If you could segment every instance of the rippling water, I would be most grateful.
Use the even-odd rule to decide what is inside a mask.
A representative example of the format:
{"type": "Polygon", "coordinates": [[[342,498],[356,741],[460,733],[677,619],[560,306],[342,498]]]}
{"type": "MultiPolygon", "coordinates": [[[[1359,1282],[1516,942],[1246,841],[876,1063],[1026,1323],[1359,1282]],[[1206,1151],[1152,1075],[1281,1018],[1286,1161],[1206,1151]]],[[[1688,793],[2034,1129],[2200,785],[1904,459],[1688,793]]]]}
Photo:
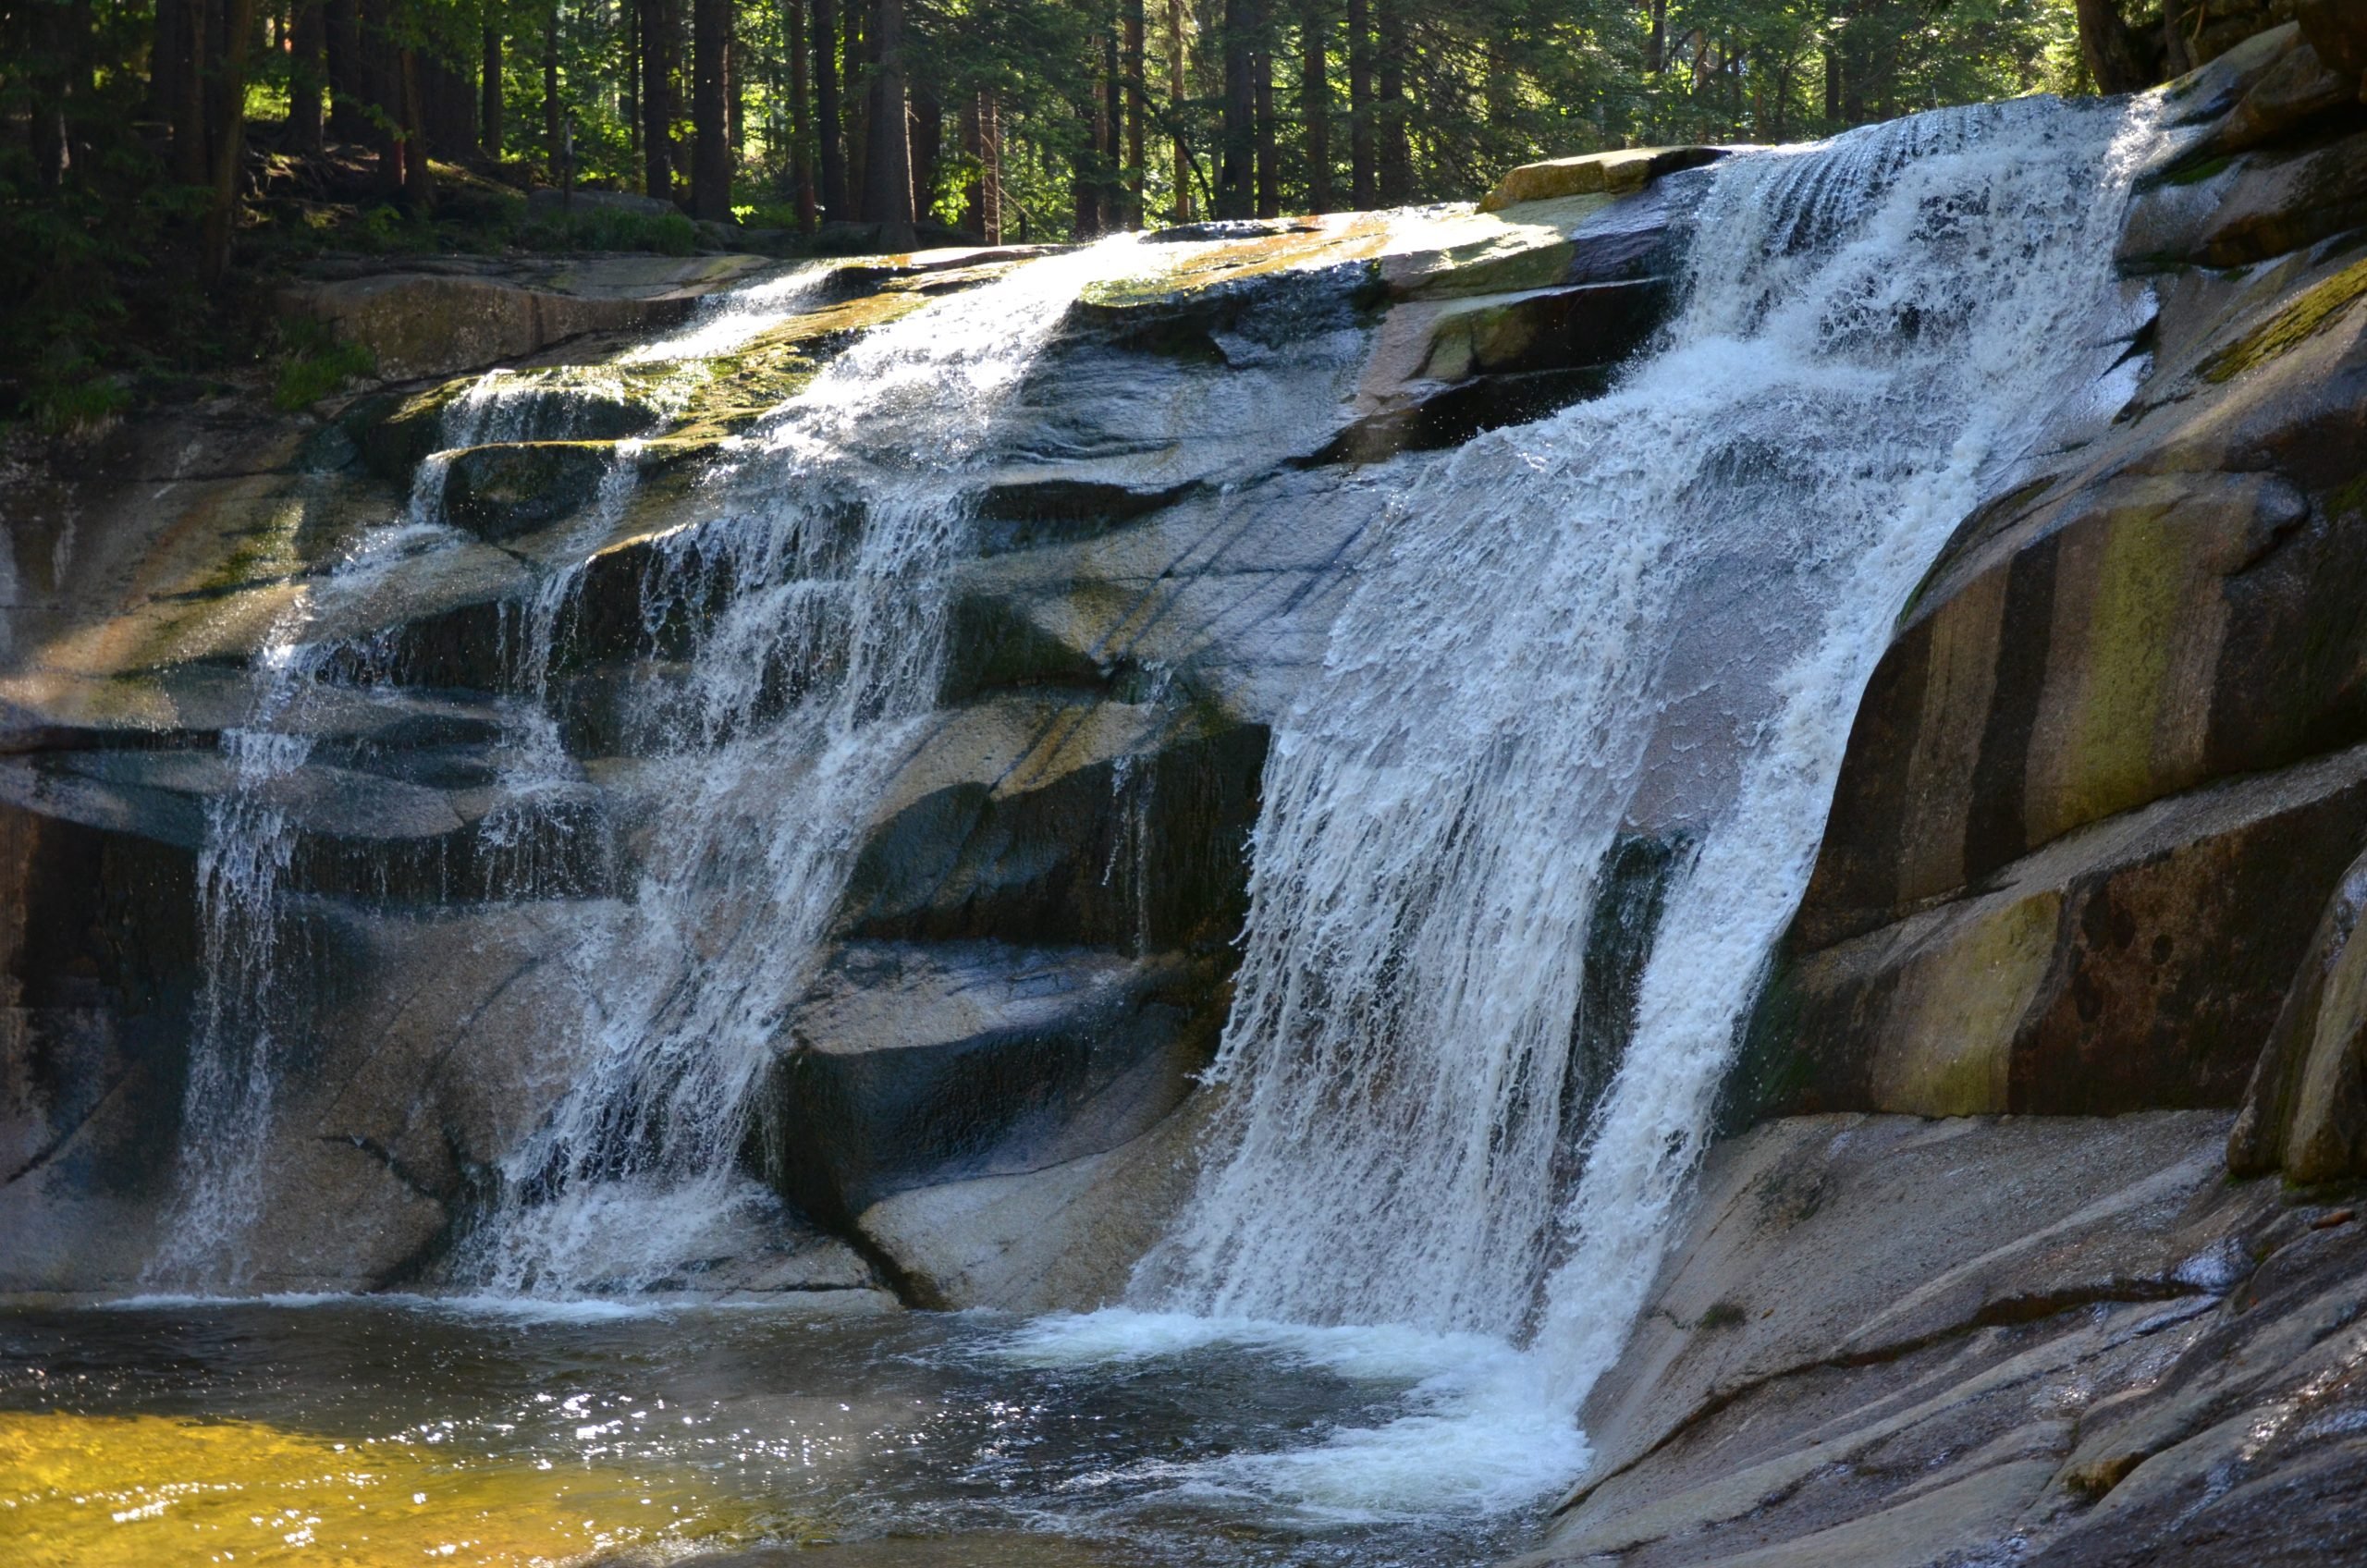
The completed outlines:
{"type": "Polygon", "coordinates": [[[1516,1551],[1537,1524],[1391,1470],[1392,1464],[1453,1468],[1451,1452],[1330,1454],[1327,1438],[1412,1420],[1490,1366],[1484,1343],[1387,1331],[1194,1325],[1125,1314],[1027,1323],[990,1315],[877,1314],[848,1306],[660,1309],[341,1299],[288,1303],[153,1303],[0,1314],[0,1538],[11,1565],[104,1568],[227,1562],[457,1563],[835,1562],[920,1565],[1473,1564],[1516,1551]]]}

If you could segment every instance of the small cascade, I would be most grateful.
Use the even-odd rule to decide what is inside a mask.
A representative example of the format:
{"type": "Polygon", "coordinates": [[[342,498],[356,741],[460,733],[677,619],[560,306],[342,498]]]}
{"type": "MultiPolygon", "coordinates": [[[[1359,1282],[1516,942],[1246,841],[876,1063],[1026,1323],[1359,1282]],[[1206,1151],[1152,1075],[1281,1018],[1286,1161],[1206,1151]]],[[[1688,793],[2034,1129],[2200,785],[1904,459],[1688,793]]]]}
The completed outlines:
{"type": "Polygon", "coordinates": [[[442,531],[409,519],[370,531],[313,590],[279,618],[264,640],[246,720],[220,736],[230,784],[208,800],[196,871],[204,983],[194,1013],[174,1194],[143,1279],[153,1285],[232,1291],[250,1283],[254,1267],[248,1242],[260,1215],[263,1161],[285,1057],[297,1047],[288,1021],[295,1015],[285,960],[287,884],[300,837],[291,808],[300,795],[296,777],[313,757],[313,709],[326,687],[369,686],[383,673],[385,649],[370,640],[309,639],[313,626],[437,539],[442,531]]]}
{"type": "Polygon", "coordinates": [[[677,606],[705,606],[681,683],[647,695],[634,722],[656,748],[634,789],[648,811],[640,882],[625,908],[586,928],[575,958],[598,1005],[581,1022],[560,1104],[504,1163],[500,1195],[456,1263],[455,1275],[480,1289],[547,1294],[647,1287],[698,1259],[760,1240],[773,1200],[737,1169],[751,1104],[784,1015],[803,990],[873,804],[936,700],[946,610],[940,574],[963,546],[970,508],[960,475],[991,432],[996,412],[1080,288],[1100,276],[1140,265],[1126,241],[1111,241],[941,300],[860,339],[745,443],[708,519],[671,539],[645,587],[644,621],[656,626],[677,606]]]}
{"type": "Polygon", "coordinates": [[[1770,949],[1803,889],[1858,695],[1911,588],[1968,507],[2009,480],[2063,390],[2091,387],[2116,361],[2111,258],[2136,156],[2151,134],[2147,106],[2025,101],[1922,116],[1809,147],[1735,155],[1705,174],[1678,317],[1610,396],[1479,440],[1404,483],[1331,634],[1327,667],[1278,727],[1267,770],[1242,971],[1214,1077],[1221,1096],[1208,1163],[1184,1218],[1135,1272],[1137,1302],[1222,1318],[1364,1323],[1534,1339],[1530,1388],[1551,1382],[1563,1423],[1622,1338],[1655,1266],[1665,1219],[1702,1146],[1715,1090],[1770,949]],[[1659,840],[1669,882],[1624,1059],[1572,1080],[1600,868],[1635,837],[1659,840]]]}
{"type": "MultiPolygon", "coordinates": [[[[300,834],[290,806],[303,796],[300,773],[313,758],[316,713],[341,694],[381,692],[390,686],[390,649],[380,636],[335,633],[391,574],[461,539],[444,521],[445,488],[454,455],[472,446],[525,439],[538,428],[564,433],[590,404],[583,388],[558,392],[507,371],[487,371],[438,413],[437,446],[417,467],[401,517],[370,530],[276,619],[263,640],[244,722],[222,733],[229,786],[208,799],[197,875],[204,983],[195,1011],[174,1196],[144,1280],[153,1285],[235,1291],[253,1282],[251,1236],[261,1214],[264,1156],[286,1060],[303,1045],[295,1035],[301,1000],[289,990],[288,885],[300,834]]],[[[541,701],[558,618],[582,572],[580,564],[545,575],[524,610],[525,645],[517,662],[529,702],[503,712],[509,730],[501,799],[483,823],[483,842],[497,864],[506,850],[518,861],[492,876],[506,888],[528,884],[533,830],[570,805],[575,781],[541,701]]],[[[630,491],[639,443],[620,441],[588,525],[612,527],[630,491]]]]}
{"type": "Polygon", "coordinates": [[[619,363],[632,364],[711,359],[732,352],[761,335],[823,303],[837,269],[828,263],[809,263],[769,279],[705,296],[696,303],[694,319],[680,333],[641,344],[619,355],[619,363]]]}

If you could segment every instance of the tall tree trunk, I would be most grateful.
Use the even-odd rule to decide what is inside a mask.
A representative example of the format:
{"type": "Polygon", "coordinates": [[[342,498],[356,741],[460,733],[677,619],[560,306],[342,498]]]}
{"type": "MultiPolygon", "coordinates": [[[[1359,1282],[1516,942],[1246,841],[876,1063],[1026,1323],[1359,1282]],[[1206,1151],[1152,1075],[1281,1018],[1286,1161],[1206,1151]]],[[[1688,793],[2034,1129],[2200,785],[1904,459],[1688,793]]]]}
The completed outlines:
{"type": "Polygon", "coordinates": [[[478,141],[476,83],[431,52],[421,52],[415,62],[422,104],[427,153],[454,162],[464,161],[475,152],[478,141]]]}
{"type": "Polygon", "coordinates": [[[857,221],[872,221],[864,210],[865,165],[868,153],[867,137],[871,73],[874,58],[866,35],[868,0],[841,0],[841,20],[845,32],[842,60],[841,108],[845,123],[849,216],[857,221]]]}
{"type": "Polygon", "coordinates": [[[643,18],[638,0],[619,0],[620,25],[623,31],[623,66],[619,85],[619,111],[625,125],[629,166],[642,165],[644,129],[642,107],[642,84],[644,78],[643,18]]]}
{"type": "Polygon", "coordinates": [[[731,27],[731,0],[693,0],[693,116],[694,129],[692,190],[692,213],[702,220],[723,222],[730,218],[731,169],[729,115],[728,59],[731,27]]]}
{"type": "Polygon", "coordinates": [[[1123,166],[1123,130],[1124,95],[1122,36],[1115,14],[1102,40],[1101,80],[1097,125],[1099,140],[1099,175],[1098,205],[1104,228],[1113,230],[1127,227],[1123,166]]]}
{"type": "Polygon", "coordinates": [[[485,156],[497,162],[502,156],[504,137],[503,43],[499,0],[487,0],[487,19],[483,29],[480,70],[480,147],[485,156]]]}
{"type": "Polygon", "coordinates": [[[1256,214],[1263,219],[1279,215],[1279,169],[1272,76],[1272,20],[1269,0],[1255,0],[1257,32],[1252,68],[1255,136],[1256,214]]]}
{"type": "Polygon", "coordinates": [[[851,218],[848,203],[848,171],[845,157],[838,62],[836,56],[838,24],[837,0],[812,0],[816,129],[822,214],[833,222],[851,218]]]}
{"type": "MultiPolygon", "coordinates": [[[[1106,72],[1098,69],[1089,80],[1084,109],[1087,133],[1086,144],[1073,160],[1072,174],[1073,233],[1078,239],[1098,236],[1107,227],[1103,211],[1105,151],[1109,138],[1109,81],[1106,72]]],[[[1098,62],[1103,57],[1107,34],[1097,31],[1086,40],[1087,55],[1098,62]]]]}
{"type": "Polygon", "coordinates": [[[1666,68],[1667,0],[1650,0],[1650,29],[1646,56],[1646,69],[1649,74],[1659,75],[1666,68]]]}
{"type": "Polygon", "coordinates": [[[176,65],[186,45],[184,12],[189,0],[155,0],[152,13],[149,71],[146,92],[145,117],[166,128],[168,134],[177,123],[178,95],[185,72],[176,65]]]}
{"type": "Polygon", "coordinates": [[[1346,0],[1351,137],[1351,200],[1354,210],[1369,211],[1379,204],[1377,146],[1374,95],[1374,50],[1367,0],[1346,0]]]}
{"type": "Polygon", "coordinates": [[[748,50],[737,32],[735,18],[733,27],[728,41],[725,55],[725,90],[727,133],[730,154],[735,165],[745,150],[745,104],[744,79],[748,50]]]}
{"type": "Polygon", "coordinates": [[[964,105],[961,116],[962,149],[970,161],[971,170],[962,221],[963,229],[989,246],[1001,243],[1000,141],[997,103],[991,92],[979,92],[964,105]]]}
{"type": "Polygon", "coordinates": [[[988,182],[984,164],[983,107],[986,95],[976,92],[963,102],[959,114],[959,146],[964,161],[963,209],[958,223],[963,234],[984,239],[986,197],[988,182]]]}
{"type": "Polygon", "coordinates": [[[72,144],[68,128],[69,106],[79,81],[86,92],[89,80],[87,43],[91,19],[88,0],[37,0],[23,15],[24,59],[10,62],[25,93],[34,171],[38,185],[53,190],[66,184],[72,163],[72,144]]]}
{"type": "Polygon", "coordinates": [[[435,192],[429,162],[430,147],[423,67],[416,50],[405,47],[399,54],[403,157],[403,194],[414,213],[423,216],[433,210],[435,192]]]}
{"type": "Polygon", "coordinates": [[[318,153],[323,146],[325,128],[324,95],[326,84],[325,52],[327,25],[323,0],[296,0],[289,41],[289,107],[286,136],[289,149],[299,153],[318,153]]]}
{"type": "Polygon", "coordinates": [[[546,157],[552,178],[571,184],[571,172],[562,166],[570,161],[571,151],[566,133],[561,92],[558,44],[559,12],[554,0],[544,31],[542,65],[543,91],[543,127],[546,157]]]}
{"type": "Polygon", "coordinates": [[[1123,162],[1125,189],[1123,223],[1128,229],[1138,230],[1144,227],[1147,163],[1146,147],[1148,102],[1146,76],[1147,22],[1145,0],[1122,0],[1124,33],[1123,64],[1126,132],[1123,162]]]}
{"type": "Polygon", "coordinates": [[[816,220],[811,98],[812,67],[807,32],[807,0],[783,0],[784,34],[790,71],[789,96],[792,183],[800,231],[812,231],[816,220]]]}
{"type": "Polygon", "coordinates": [[[1170,48],[1168,90],[1170,114],[1174,116],[1171,149],[1174,199],[1174,221],[1180,224],[1192,222],[1194,208],[1191,187],[1193,157],[1181,116],[1181,106],[1188,95],[1188,23],[1184,0],[1169,0],[1168,23],[1170,48]]]}
{"type": "Polygon", "coordinates": [[[638,0],[642,65],[641,103],[644,194],[659,200],[672,200],[674,178],[671,143],[672,99],[669,61],[666,46],[667,15],[673,0],[638,0]]]}
{"type": "Polygon", "coordinates": [[[1303,125],[1307,178],[1307,207],[1310,212],[1322,213],[1333,210],[1330,142],[1330,104],[1327,67],[1328,7],[1324,0],[1304,0],[1301,18],[1299,107],[1303,125]]]}
{"type": "Polygon", "coordinates": [[[865,220],[880,226],[879,243],[893,249],[908,249],[915,245],[914,197],[908,133],[902,38],[902,0],[873,0],[867,33],[875,58],[868,105],[863,207],[865,220]]]}
{"type": "Polygon", "coordinates": [[[254,29],[254,0],[223,0],[222,48],[213,72],[211,106],[208,114],[211,197],[204,223],[202,275],[208,287],[219,282],[229,263],[244,149],[244,109],[249,42],[254,29]]]}
{"type": "Polygon", "coordinates": [[[2141,56],[2135,32],[2124,22],[2116,0],[2076,0],[2076,15],[2083,55],[2100,92],[2108,94],[2128,93],[2152,85],[2151,64],[2141,56]]]}
{"type": "MultiPolygon", "coordinates": [[[[366,77],[362,41],[362,17],[359,0],[324,0],[325,31],[324,50],[329,101],[326,129],[330,138],[349,143],[368,139],[368,125],[361,106],[366,95],[362,86],[366,77]]],[[[180,4],[194,3],[190,0],[175,0],[180,4]]]]}
{"type": "Polygon", "coordinates": [[[1224,0],[1222,147],[1216,202],[1219,219],[1238,219],[1251,215],[1254,200],[1255,113],[1253,25],[1255,0],[1224,0]]]}
{"type": "Polygon", "coordinates": [[[181,0],[172,9],[178,35],[166,67],[177,80],[170,92],[173,165],[178,182],[202,187],[210,183],[212,168],[207,132],[210,111],[204,85],[214,70],[207,45],[211,30],[207,22],[207,0],[181,0]]]}
{"type": "Polygon", "coordinates": [[[374,152],[375,194],[389,201],[400,195],[403,186],[400,68],[390,0],[362,0],[360,25],[359,92],[367,118],[366,141],[374,152]]]}
{"type": "Polygon", "coordinates": [[[915,89],[910,92],[909,136],[914,221],[931,220],[938,165],[943,147],[944,112],[941,103],[931,93],[915,89]]]}
{"type": "Polygon", "coordinates": [[[1377,111],[1381,203],[1387,206],[1404,205],[1414,200],[1408,107],[1404,85],[1409,49],[1404,0],[1378,0],[1376,10],[1379,33],[1379,87],[1377,111]]]}

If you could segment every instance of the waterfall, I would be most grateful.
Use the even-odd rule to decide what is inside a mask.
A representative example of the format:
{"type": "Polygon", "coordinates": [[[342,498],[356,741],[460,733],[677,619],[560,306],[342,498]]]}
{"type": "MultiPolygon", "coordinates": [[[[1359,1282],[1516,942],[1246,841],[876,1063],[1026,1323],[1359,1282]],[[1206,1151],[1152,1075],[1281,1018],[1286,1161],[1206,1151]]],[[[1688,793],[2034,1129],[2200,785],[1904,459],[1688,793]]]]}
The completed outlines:
{"type": "Polygon", "coordinates": [[[286,884],[300,838],[290,807],[303,796],[297,776],[312,758],[313,705],[325,683],[370,684],[382,676],[386,649],[371,638],[307,640],[315,624],[368,594],[392,571],[448,537],[447,531],[420,520],[416,495],[405,519],[367,531],[347,555],[276,619],[264,639],[246,718],[219,738],[229,783],[207,800],[196,870],[203,983],[195,1008],[173,1192],[157,1248],[142,1273],[150,1284],[237,1288],[250,1282],[253,1263],[245,1243],[260,1214],[264,1152],[285,1059],[297,1044],[288,1037],[291,1005],[284,960],[286,884]]]}
{"type": "MultiPolygon", "coordinates": [[[[553,1114],[503,1161],[497,1201],[463,1249],[456,1275],[494,1292],[555,1293],[644,1287],[760,1233],[774,1200],[736,1165],[752,1103],[786,1013],[805,989],[871,809],[935,704],[947,620],[943,574],[963,550],[971,507],[962,473],[992,432],[996,414],[1080,289],[1098,277],[1141,265],[1132,243],[1114,239],[942,300],[860,338],[750,439],[715,485],[711,515],[668,540],[645,588],[644,619],[657,625],[675,607],[705,606],[681,682],[646,696],[636,722],[656,750],[632,788],[646,813],[640,883],[621,908],[587,926],[573,956],[593,1005],[565,1052],[568,1086],[553,1114]]],[[[717,339],[720,324],[691,335],[703,347],[717,339]]]]}
{"type": "Polygon", "coordinates": [[[1242,967],[1214,1077],[1221,1097],[1203,1173],[1184,1216],[1135,1273],[1137,1303],[1221,1317],[1392,1324],[1527,1339],[1564,1421],[1617,1347],[1655,1268],[1666,1217],[1700,1152],[1716,1089],[1771,948],[1804,889],[1856,703],[1907,594],[1969,507],[2007,482],[2063,397],[2091,389],[2119,356],[2111,258],[2151,107],[2031,100],[1930,114],[1809,146],[1737,154],[1707,172],[1675,320],[1609,395],[1531,425],[1494,433],[1405,480],[1331,634],[1326,665],[1278,727],[1267,770],[1242,967]],[[1673,868],[1623,1058],[1580,1083],[1572,1065],[1600,869],[1625,833],[1659,837],[1673,868]]]}

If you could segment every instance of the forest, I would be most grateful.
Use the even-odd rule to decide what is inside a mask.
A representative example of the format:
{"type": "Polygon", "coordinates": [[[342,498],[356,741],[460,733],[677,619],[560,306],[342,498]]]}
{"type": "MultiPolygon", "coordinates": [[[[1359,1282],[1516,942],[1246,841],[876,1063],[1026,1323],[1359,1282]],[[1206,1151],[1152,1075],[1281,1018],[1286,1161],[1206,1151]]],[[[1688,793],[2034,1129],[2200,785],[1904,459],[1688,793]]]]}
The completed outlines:
{"type": "Polygon", "coordinates": [[[326,251],[742,248],[786,253],[1075,239],[1123,228],[1473,198],[1504,167],[1535,157],[1670,141],[1794,141],[1932,106],[2038,92],[2124,91],[2178,70],[2226,0],[2173,0],[2148,14],[2114,0],[6,0],[0,12],[0,416],[70,424],[121,399],[126,371],[161,376],[244,351],[256,326],[236,322],[239,279],[326,251]],[[517,196],[554,186],[570,194],[554,214],[517,196]],[[570,195],[604,190],[656,201],[576,204],[570,195]]]}

